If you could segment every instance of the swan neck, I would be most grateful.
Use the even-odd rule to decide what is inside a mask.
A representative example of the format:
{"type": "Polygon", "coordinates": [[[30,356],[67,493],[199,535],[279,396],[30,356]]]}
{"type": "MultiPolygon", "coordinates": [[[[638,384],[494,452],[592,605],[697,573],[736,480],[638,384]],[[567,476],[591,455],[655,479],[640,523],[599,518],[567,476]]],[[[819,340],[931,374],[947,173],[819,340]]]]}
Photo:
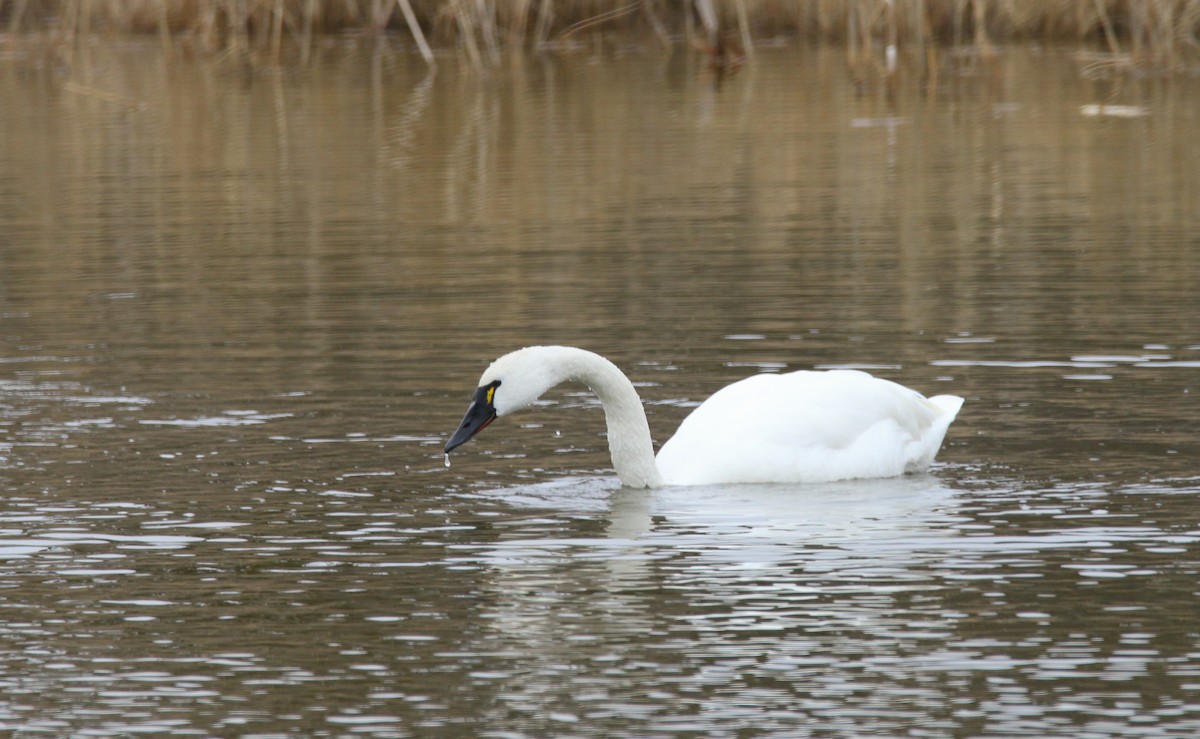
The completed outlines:
{"type": "Polygon", "coordinates": [[[632,383],[616,365],[599,355],[578,349],[579,353],[571,363],[575,369],[571,378],[585,383],[598,396],[605,414],[611,458],[615,469],[624,486],[641,488],[662,486],[662,478],[656,463],[647,417],[641,400],[632,383]]]}

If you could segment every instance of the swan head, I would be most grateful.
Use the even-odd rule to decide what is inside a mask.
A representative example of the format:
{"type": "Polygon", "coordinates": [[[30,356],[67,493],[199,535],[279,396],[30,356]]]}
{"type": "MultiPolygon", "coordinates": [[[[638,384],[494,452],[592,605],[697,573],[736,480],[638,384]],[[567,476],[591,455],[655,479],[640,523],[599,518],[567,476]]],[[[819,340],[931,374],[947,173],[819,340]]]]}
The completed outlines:
{"type": "Polygon", "coordinates": [[[473,399],[459,427],[446,444],[444,450],[447,454],[468,441],[498,417],[507,415],[531,406],[549,389],[569,377],[571,364],[565,347],[527,347],[501,357],[491,364],[481,377],[473,399]]]}

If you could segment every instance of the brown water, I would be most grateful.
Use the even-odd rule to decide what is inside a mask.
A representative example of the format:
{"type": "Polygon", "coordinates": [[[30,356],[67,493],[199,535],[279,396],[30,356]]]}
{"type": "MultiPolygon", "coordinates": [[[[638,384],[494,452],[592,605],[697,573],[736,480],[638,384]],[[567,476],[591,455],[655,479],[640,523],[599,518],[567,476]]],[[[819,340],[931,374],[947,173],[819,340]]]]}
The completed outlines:
{"type": "Polygon", "coordinates": [[[307,70],[163,59],[157,46],[107,41],[64,56],[11,46],[0,60],[0,726],[14,736],[549,736],[1194,736],[1200,733],[1200,289],[1200,85],[1194,79],[1104,78],[1068,53],[1009,49],[991,65],[947,54],[934,85],[904,73],[893,88],[846,68],[844,53],[765,49],[741,73],[719,82],[693,57],[656,50],[514,59],[485,74],[444,67],[435,80],[414,58],[336,50],[307,70]],[[660,442],[694,404],[725,383],[757,371],[847,365],[968,401],[930,476],[824,486],[620,490],[609,467],[598,404],[578,386],[554,391],[543,409],[496,423],[443,467],[441,449],[489,360],[521,344],[579,344],[611,356],[639,384],[660,442]]]}

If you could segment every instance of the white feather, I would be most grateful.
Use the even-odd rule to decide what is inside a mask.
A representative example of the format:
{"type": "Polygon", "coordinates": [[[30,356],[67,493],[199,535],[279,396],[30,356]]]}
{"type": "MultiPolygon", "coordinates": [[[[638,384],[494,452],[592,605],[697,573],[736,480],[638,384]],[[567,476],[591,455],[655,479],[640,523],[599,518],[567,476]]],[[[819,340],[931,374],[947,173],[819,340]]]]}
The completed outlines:
{"type": "Polygon", "coordinates": [[[851,369],[756,375],[722,388],[691,413],[657,455],[657,465],[667,484],[704,484],[738,482],[824,482],[854,478],[885,477],[923,470],[931,463],[963,399],[945,395],[931,400],[904,386],[851,369]]]}

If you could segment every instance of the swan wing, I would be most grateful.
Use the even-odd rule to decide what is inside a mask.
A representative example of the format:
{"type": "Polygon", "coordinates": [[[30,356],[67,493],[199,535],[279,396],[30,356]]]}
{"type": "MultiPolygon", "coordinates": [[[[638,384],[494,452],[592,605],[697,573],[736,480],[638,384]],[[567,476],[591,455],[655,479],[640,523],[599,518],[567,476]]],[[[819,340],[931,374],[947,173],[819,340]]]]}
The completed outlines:
{"type": "Polygon", "coordinates": [[[884,477],[922,470],[931,463],[963,399],[951,395],[928,398],[909,388],[852,369],[755,375],[721,389],[690,414],[656,457],[659,469],[668,484],[710,484],[730,482],[817,482],[869,477],[884,477]]]}

